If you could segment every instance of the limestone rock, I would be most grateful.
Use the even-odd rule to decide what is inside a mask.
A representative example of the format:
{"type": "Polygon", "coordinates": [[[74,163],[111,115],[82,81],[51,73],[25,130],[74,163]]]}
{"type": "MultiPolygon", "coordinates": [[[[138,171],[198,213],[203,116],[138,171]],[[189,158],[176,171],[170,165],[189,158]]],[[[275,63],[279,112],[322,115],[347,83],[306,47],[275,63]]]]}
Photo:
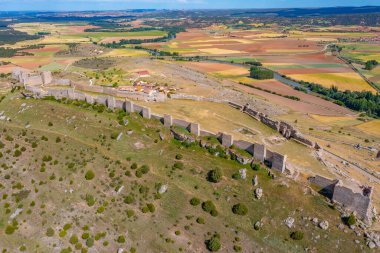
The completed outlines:
{"type": "Polygon", "coordinates": [[[117,253],[123,253],[124,251],[124,249],[120,248],[118,248],[117,253]]]}
{"type": "Polygon", "coordinates": [[[318,220],[319,222],[318,218],[314,217],[312,220],[312,222],[314,225],[318,225],[318,220]]]}
{"type": "Polygon", "coordinates": [[[257,186],[258,184],[258,179],[257,175],[255,175],[252,181],[253,185],[253,186],[257,186]]]}
{"type": "Polygon", "coordinates": [[[326,220],[322,221],[319,223],[319,227],[324,230],[327,230],[329,226],[329,225],[328,221],[324,221],[326,220]]]}
{"type": "Polygon", "coordinates": [[[163,140],[165,139],[164,135],[161,131],[159,134],[160,139],[163,140]]]}
{"type": "Polygon", "coordinates": [[[168,188],[168,185],[161,185],[161,186],[158,191],[159,194],[162,194],[166,192],[168,188]]]}
{"type": "Polygon", "coordinates": [[[263,189],[261,188],[257,188],[255,191],[255,197],[260,200],[262,198],[263,194],[263,189]]]}
{"type": "Polygon", "coordinates": [[[291,217],[289,217],[284,220],[285,225],[289,228],[292,228],[294,225],[295,219],[291,217]]]}
{"type": "Polygon", "coordinates": [[[246,175],[247,177],[246,173],[246,169],[240,169],[239,172],[241,179],[246,179],[246,175]]]}
{"type": "Polygon", "coordinates": [[[120,132],[117,137],[116,139],[118,142],[121,138],[123,134],[124,133],[120,132]]]}

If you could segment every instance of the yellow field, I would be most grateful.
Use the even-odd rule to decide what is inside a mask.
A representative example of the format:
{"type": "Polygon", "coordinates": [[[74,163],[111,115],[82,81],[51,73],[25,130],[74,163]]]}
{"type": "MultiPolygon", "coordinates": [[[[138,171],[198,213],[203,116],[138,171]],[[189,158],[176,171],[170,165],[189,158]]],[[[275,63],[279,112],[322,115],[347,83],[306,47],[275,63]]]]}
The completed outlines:
{"type": "Polygon", "coordinates": [[[199,49],[201,52],[215,55],[219,55],[232,54],[239,54],[244,53],[243,51],[231,50],[225,49],[211,48],[208,48],[204,49],[199,49]]]}
{"type": "Polygon", "coordinates": [[[334,125],[341,125],[339,126],[348,125],[353,125],[359,123],[357,122],[361,122],[356,119],[356,117],[348,116],[328,116],[318,115],[312,114],[314,115],[310,115],[311,117],[319,122],[334,125]]]}
{"type": "Polygon", "coordinates": [[[108,53],[107,53],[101,56],[106,57],[118,57],[116,56],[122,57],[126,57],[147,56],[149,55],[149,53],[143,50],[127,49],[127,48],[125,49],[114,49],[108,53]]]}
{"type": "Polygon", "coordinates": [[[363,80],[358,74],[352,72],[350,73],[327,73],[305,74],[300,74],[288,75],[293,79],[306,81],[316,83],[326,87],[336,86],[340,90],[363,91],[370,91],[375,93],[377,91],[363,80]]]}
{"type": "Polygon", "coordinates": [[[356,128],[357,128],[365,133],[372,135],[374,135],[378,137],[380,137],[380,120],[373,120],[356,126],[356,128]]]}
{"type": "Polygon", "coordinates": [[[235,68],[233,69],[220,71],[212,72],[212,74],[216,74],[218,76],[235,76],[248,75],[249,73],[249,71],[247,69],[243,68],[235,68]]]}

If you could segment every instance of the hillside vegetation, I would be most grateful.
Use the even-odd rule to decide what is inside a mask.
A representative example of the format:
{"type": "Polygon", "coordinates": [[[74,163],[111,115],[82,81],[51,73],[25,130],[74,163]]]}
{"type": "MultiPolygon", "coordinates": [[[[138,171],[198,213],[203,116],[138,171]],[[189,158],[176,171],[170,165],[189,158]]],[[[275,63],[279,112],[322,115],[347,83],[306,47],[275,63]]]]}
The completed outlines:
{"type": "Polygon", "coordinates": [[[17,93],[9,93],[0,104],[0,109],[10,121],[0,121],[0,165],[0,248],[5,252],[90,252],[95,249],[99,252],[116,252],[120,247],[127,252],[205,252],[209,250],[224,252],[304,252],[305,248],[326,252],[337,249],[341,252],[363,252],[364,243],[356,244],[354,240],[364,241],[363,237],[357,237],[350,229],[346,234],[336,227],[342,223],[338,212],[328,205],[320,195],[312,193],[310,188],[280,175],[269,176],[264,165],[255,166],[255,170],[226,158],[217,157],[196,144],[184,145],[172,139],[169,133],[158,121],[144,119],[136,114],[127,115],[123,112],[111,112],[99,105],[91,106],[82,102],[24,99],[17,93]],[[330,226],[326,231],[311,223],[311,217],[329,221],[330,226]],[[255,198],[254,189],[261,187],[264,195],[259,199],[255,198]],[[246,169],[247,178],[243,179],[237,175],[242,168],[246,169]],[[283,222],[294,217],[294,224],[289,228],[283,222]],[[253,186],[252,179],[257,174],[259,186],[253,186]]]}

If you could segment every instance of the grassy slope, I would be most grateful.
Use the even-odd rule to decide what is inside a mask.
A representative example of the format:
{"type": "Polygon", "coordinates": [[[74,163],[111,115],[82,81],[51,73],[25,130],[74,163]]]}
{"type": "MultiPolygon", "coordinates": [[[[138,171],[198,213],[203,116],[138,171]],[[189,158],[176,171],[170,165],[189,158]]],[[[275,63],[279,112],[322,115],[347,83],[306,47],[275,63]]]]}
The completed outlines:
{"type": "MultiPolygon", "coordinates": [[[[264,252],[303,252],[305,247],[318,248],[319,252],[336,252],[336,245],[341,252],[364,252],[353,242],[354,234],[340,232],[335,226],[340,223],[339,214],[326,206],[322,197],[303,194],[304,186],[282,177],[270,180],[264,169],[256,173],[248,168],[248,179],[236,181],[230,178],[234,172],[243,167],[235,162],[214,157],[199,147],[185,148],[170,138],[168,131],[157,122],[144,120],[137,115],[126,116],[130,123],[127,127],[118,126],[115,113],[97,113],[92,110],[50,101],[24,100],[15,95],[9,95],[0,105],[0,110],[11,118],[11,122],[0,121],[0,138],[6,146],[0,151],[4,155],[1,159],[2,167],[0,171],[1,180],[0,195],[8,194],[7,198],[0,199],[0,246],[13,252],[24,243],[28,251],[48,252],[70,246],[69,239],[72,234],[82,236],[83,226],[88,225],[91,236],[106,231],[106,237],[94,243],[98,252],[115,252],[118,247],[136,247],[138,252],[175,252],[181,248],[184,252],[205,252],[204,241],[211,236],[206,234],[216,231],[221,234],[222,252],[233,252],[233,244],[243,245],[243,253],[259,249],[264,252]],[[219,217],[212,217],[199,207],[190,206],[188,200],[194,196],[214,202],[219,213],[219,217]],[[303,241],[294,241],[289,238],[290,229],[283,225],[283,220],[290,215],[296,218],[296,229],[306,232],[303,241]],[[4,230],[11,214],[18,206],[25,210],[16,218],[20,226],[13,235],[5,235],[4,230]],[[207,171],[218,166],[223,169],[224,177],[221,183],[215,184],[208,183],[205,179],[207,171]],[[329,231],[324,231],[303,220],[301,216],[316,217],[330,220],[329,231]],[[254,200],[251,180],[254,174],[258,174],[260,186],[264,189],[264,197],[261,201],[254,200]],[[130,166],[134,161],[140,166],[146,164],[150,166],[150,172],[141,178],[137,178],[130,166]],[[247,216],[232,215],[231,206],[240,202],[244,203],[250,208],[247,216]],[[170,189],[159,199],[154,199],[155,183],[167,183],[170,189]],[[171,170],[177,153],[183,154],[184,170],[171,170]],[[146,203],[154,203],[156,209],[155,213],[142,214],[141,209],[146,203]],[[31,190],[27,197],[16,203],[13,194],[23,190],[31,190]],[[46,162],[46,172],[40,172],[43,155],[52,155],[52,162],[46,162]],[[95,179],[86,182],[83,175],[89,168],[95,172],[95,179]],[[84,199],[86,194],[94,195],[96,203],[90,208],[84,199]],[[264,228],[256,232],[251,224],[262,218],[264,228]],[[65,237],[59,237],[58,232],[68,223],[72,225],[65,237]],[[129,194],[135,195],[135,203],[128,205],[122,201],[129,194]],[[120,141],[112,140],[109,135],[121,132],[125,133],[120,141]],[[27,148],[19,158],[13,157],[14,149],[27,148]],[[52,238],[44,235],[49,226],[56,231],[52,238]],[[119,235],[126,235],[126,243],[115,242],[119,235]],[[165,134],[166,139],[157,143],[159,130],[165,134]],[[150,187],[147,194],[138,193],[141,186],[150,187]],[[203,217],[207,224],[201,225],[196,223],[196,217],[203,217]],[[135,210],[135,217],[127,218],[126,210],[135,210]],[[105,206],[105,211],[100,214],[95,212],[99,206],[105,206]],[[126,188],[117,195],[115,188],[122,185],[126,188]],[[145,145],[141,150],[134,147],[137,141],[145,145]],[[29,107],[23,112],[18,112],[24,102],[29,107]],[[312,237],[318,234],[321,239],[314,241],[312,237]],[[20,181],[24,187],[13,188],[20,181]],[[13,141],[6,141],[8,135],[14,137],[13,141]],[[128,129],[135,131],[130,135],[125,134],[128,129]],[[32,126],[28,130],[23,127],[28,123],[32,126]],[[32,148],[31,142],[36,142],[38,147],[32,148]],[[128,170],[132,173],[131,177],[124,175],[128,170]],[[180,236],[173,233],[177,230],[181,231],[180,236]],[[108,246],[102,245],[106,241],[110,242],[108,246]],[[48,141],[40,140],[45,135],[48,141]],[[57,137],[61,138],[61,142],[56,142],[57,137]],[[10,175],[10,179],[5,179],[5,175],[10,175]],[[241,242],[235,241],[238,236],[241,242]]],[[[86,240],[78,239],[84,247],[86,240]]]]}

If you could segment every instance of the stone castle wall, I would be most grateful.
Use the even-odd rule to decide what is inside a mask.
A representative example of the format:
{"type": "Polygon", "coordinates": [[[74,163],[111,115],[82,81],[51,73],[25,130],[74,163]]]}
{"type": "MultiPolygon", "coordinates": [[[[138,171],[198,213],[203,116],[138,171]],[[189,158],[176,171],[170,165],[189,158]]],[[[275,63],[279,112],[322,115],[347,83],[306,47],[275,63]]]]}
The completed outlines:
{"type": "MultiPolygon", "coordinates": [[[[216,137],[222,145],[228,148],[232,146],[246,151],[253,156],[254,160],[267,163],[274,170],[284,174],[286,168],[287,156],[268,150],[265,145],[241,140],[234,140],[232,135],[221,133],[215,134],[201,129],[199,123],[194,123],[179,119],[173,119],[171,115],[167,115],[161,116],[152,114],[150,108],[137,105],[127,99],[123,100],[117,99],[112,96],[94,96],[75,90],[71,88],[67,89],[50,88],[44,89],[31,85],[25,85],[25,89],[33,93],[35,97],[40,98],[47,96],[52,96],[58,99],[64,98],[82,100],[92,104],[95,103],[102,104],[111,109],[118,108],[130,113],[134,112],[141,114],[143,118],[149,119],[153,118],[158,120],[163,123],[165,127],[177,126],[185,128],[190,132],[196,136],[209,136],[216,137]]],[[[359,217],[367,220],[371,219],[371,202],[372,188],[368,187],[358,191],[342,185],[341,182],[330,180],[319,176],[310,181],[328,190],[332,193],[332,199],[351,210],[356,212],[359,217]]],[[[283,132],[293,131],[289,124],[273,123],[275,121],[267,121],[280,128],[277,128],[283,132]]],[[[237,160],[244,163],[244,160],[237,160]]],[[[263,115],[258,112],[257,115],[263,115]]]]}
{"type": "Polygon", "coordinates": [[[366,221],[370,222],[373,216],[371,199],[373,191],[372,187],[370,187],[355,185],[350,186],[344,185],[342,181],[327,178],[317,175],[318,176],[311,177],[307,180],[321,188],[320,193],[330,198],[344,207],[349,210],[355,212],[358,217],[366,221]]]}

